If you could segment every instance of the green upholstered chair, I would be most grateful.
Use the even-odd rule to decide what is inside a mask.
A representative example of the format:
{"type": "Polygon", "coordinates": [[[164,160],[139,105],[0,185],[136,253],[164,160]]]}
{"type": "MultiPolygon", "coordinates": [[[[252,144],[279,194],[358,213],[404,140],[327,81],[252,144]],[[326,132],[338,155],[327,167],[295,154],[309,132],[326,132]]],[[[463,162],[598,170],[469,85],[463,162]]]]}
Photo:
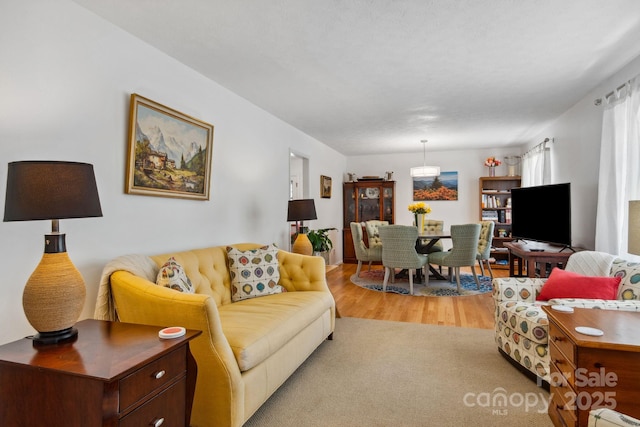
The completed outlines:
{"type": "MultiPolygon", "coordinates": [[[[379,232],[382,243],[382,263],[385,269],[383,285],[383,291],[386,291],[386,287],[390,276],[395,276],[395,268],[407,269],[409,277],[410,293],[413,294],[413,273],[427,264],[427,255],[418,254],[415,247],[418,236],[417,226],[395,225],[379,226],[379,232]]],[[[429,275],[425,275],[427,281],[429,275]]]]}
{"type": "Polygon", "coordinates": [[[481,274],[485,276],[484,266],[484,262],[486,262],[487,268],[490,274],[491,279],[493,279],[493,274],[489,260],[491,256],[491,249],[495,225],[494,221],[480,221],[481,228],[477,252],[476,258],[480,267],[481,274]]]}
{"type": "Polygon", "coordinates": [[[460,292],[460,267],[466,266],[470,266],[478,288],[480,288],[479,280],[476,273],[475,266],[481,224],[463,224],[461,225],[452,225],[451,229],[452,247],[450,251],[444,252],[436,252],[428,255],[430,264],[434,264],[448,267],[450,281],[453,281],[452,268],[454,269],[457,283],[458,292],[460,292]]]}
{"type": "MultiPolygon", "coordinates": [[[[425,219],[424,224],[424,232],[433,232],[440,231],[440,232],[444,230],[444,221],[431,219],[425,219]]],[[[431,248],[430,247],[427,253],[440,252],[444,251],[442,243],[439,239],[431,248]]],[[[427,240],[421,244],[424,246],[431,240],[427,240]]]]}
{"type": "Polygon", "coordinates": [[[385,225],[389,225],[389,221],[373,220],[365,221],[365,227],[367,234],[368,241],[368,245],[370,248],[382,245],[379,234],[378,229],[381,226],[385,225]]]}
{"type": "Polygon", "coordinates": [[[378,262],[382,261],[382,245],[380,244],[372,246],[365,245],[362,228],[362,224],[358,222],[351,222],[350,225],[351,231],[356,257],[358,264],[356,272],[356,277],[359,277],[363,262],[368,262],[370,271],[372,262],[376,261],[378,262]]]}

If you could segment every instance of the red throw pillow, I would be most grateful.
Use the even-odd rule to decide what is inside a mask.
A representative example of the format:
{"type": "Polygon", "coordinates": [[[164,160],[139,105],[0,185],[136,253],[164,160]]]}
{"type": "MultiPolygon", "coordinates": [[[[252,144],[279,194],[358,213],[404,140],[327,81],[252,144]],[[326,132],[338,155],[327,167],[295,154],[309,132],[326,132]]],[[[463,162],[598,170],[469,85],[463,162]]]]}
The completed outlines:
{"type": "Polygon", "coordinates": [[[536,298],[539,301],[546,301],[555,298],[576,298],[593,299],[616,300],[621,277],[596,276],[586,276],[573,272],[564,270],[557,268],[553,268],[552,272],[536,298]]]}

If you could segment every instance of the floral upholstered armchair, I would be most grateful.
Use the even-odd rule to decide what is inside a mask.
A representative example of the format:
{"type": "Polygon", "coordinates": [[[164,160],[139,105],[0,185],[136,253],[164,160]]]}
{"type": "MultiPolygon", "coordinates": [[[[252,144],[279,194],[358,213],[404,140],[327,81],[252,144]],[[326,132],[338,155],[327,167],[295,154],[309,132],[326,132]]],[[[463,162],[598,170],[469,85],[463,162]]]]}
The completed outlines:
{"type": "Polygon", "coordinates": [[[634,311],[640,312],[640,263],[623,260],[607,253],[591,251],[584,251],[571,254],[564,271],[577,273],[584,276],[608,278],[619,277],[620,281],[614,296],[607,299],[579,298],[553,298],[543,301],[536,300],[547,281],[551,280],[553,274],[547,279],[516,277],[493,279],[493,295],[495,306],[495,338],[498,348],[503,355],[510,358],[541,379],[549,381],[550,360],[548,348],[548,318],[540,306],[558,304],[574,307],[634,311]]]}

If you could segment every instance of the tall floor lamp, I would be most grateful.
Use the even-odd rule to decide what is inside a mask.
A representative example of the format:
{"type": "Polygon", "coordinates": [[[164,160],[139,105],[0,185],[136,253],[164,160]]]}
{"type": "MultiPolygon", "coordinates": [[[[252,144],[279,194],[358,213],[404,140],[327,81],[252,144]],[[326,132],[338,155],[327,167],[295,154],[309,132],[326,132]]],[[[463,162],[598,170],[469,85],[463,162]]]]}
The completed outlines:
{"type": "Polygon", "coordinates": [[[52,220],[52,233],[45,235],[45,245],[42,259],[26,283],[23,293],[23,308],[28,321],[39,332],[34,337],[34,344],[46,345],[75,339],[78,332],[74,326],[82,312],[86,292],[83,278],[71,261],[66,251],[65,234],[59,232],[59,219],[91,217],[101,217],[102,213],[92,164],[72,162],[52,161],[21,161],[9,163],[8,168],[4,221],[52,220]]]}
{"type": "Polygon", "coordinates": [[[292,252],[307,255],[313,255],[313,247],[307,235],[303,231],[303,220],[313,220],[317,219],[314,201],[313,199],[299,199],[297,200],[290,200],[288,203],[288,210],[287,221],[290,222],[295,221],[296,225],[297,237],[292,248],[292,252]]]}

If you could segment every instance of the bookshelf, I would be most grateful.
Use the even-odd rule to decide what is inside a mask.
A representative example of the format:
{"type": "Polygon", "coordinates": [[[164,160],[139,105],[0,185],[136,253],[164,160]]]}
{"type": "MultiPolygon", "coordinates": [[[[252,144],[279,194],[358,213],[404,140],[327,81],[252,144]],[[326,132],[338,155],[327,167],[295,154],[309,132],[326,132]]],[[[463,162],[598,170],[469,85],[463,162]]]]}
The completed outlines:
{"type": "Polygon", "coordinates": [[[521,186],[521,176],[500,176],[498,177],[483,177],[479,178],[479,188],[480,220],[490,220],[495,222],[493,242],[492,241],[491,257],[496,260],[492,264],[492,268],[509,268],[509,254],[508,249],[504,247],[504,243],[514,240],[511,236],[511,189],[521,186]]]}

